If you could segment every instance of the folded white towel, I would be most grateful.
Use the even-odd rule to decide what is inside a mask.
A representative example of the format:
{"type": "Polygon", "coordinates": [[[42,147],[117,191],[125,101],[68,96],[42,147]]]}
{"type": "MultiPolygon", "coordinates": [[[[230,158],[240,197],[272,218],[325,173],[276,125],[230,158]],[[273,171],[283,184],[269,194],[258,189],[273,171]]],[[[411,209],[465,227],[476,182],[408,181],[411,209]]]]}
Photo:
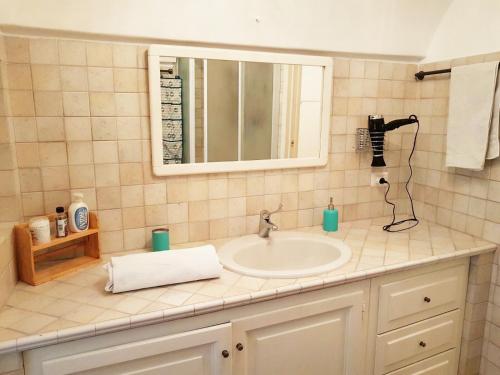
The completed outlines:
{"type": "Polygon", "coordinates": [[[486,157],[493,158],[498,156],[499,143],[498,118],[495,114],[498,110],[498,98],[495,102],[495,91],[497,86],[498,62],[489,62],[452,68],[449,99],[446,166],[478,170],[483,170],[486,157]],[[497,108],[493,108],[496,101],[497,108]]]}
{"type": "Polygon", "coordinates": [[[109,279],[104,290],[115,293],[183,282],[219,277],[222,270],[215,249],[211,244],[194,248],[135,254],[117,257],[112,257],[109,263],[104,266],[107,270],[109,275],[109,279]]]}

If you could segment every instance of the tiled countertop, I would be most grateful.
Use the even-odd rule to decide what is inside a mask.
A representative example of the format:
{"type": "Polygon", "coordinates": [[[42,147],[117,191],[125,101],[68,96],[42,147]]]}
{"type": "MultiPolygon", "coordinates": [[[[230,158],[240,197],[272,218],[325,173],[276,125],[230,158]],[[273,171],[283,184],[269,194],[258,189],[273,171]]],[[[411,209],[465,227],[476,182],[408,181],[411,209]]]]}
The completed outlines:
{"type": "MultiPolygon", "coordinates": [[[[19,282],[6,305],[0,309],[0,353],[25,350],[37,347],[169,320],[216,311],[246,304],[340,284],[394,271],[456,258],[475,255],[494,250],[496,245],[451,229],[423,222],[409,231],[398,233],[385,233],[380,226],[388,222],[387,218],[342,223],[339,231],[327,235],[344,240],[353,250],[352,260],[344,266],[329,273],[301,279],[263,279],[245,276],[224,269],[220,279],[199,281],[117,294],[103,292],[107,276],[101,264],[35,287],[19,282]]],[[[320,227],[302,228],[301,231],[323,233],[320,227]]],[[[211,241],[217,248],[228,239],[211,241]]],[[[200,245],[191,243],[176,247],[200,245]]],[[[101,263],[106,262],[109,256],[105,256],[101,263]]]]}

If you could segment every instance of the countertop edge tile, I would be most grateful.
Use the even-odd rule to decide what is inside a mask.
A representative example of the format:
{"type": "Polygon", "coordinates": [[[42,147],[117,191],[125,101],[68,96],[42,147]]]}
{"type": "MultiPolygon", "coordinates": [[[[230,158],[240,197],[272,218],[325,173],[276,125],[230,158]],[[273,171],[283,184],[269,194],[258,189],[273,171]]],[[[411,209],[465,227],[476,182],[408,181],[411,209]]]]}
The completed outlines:
{"type": "Polygon", "coordinates": [[[130,327],[133,328],[150,325],[157,323],[160,323],[164,321],[164,312],[160,310],[158,311],[154,311],[130,316],[130,327]]]}

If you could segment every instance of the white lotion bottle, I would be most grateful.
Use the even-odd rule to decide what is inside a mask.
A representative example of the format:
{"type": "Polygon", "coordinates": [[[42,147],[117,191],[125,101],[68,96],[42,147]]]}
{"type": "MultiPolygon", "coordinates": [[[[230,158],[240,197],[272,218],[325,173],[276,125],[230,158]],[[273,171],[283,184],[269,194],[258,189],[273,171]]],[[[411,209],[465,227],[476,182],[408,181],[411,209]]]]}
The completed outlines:
{"type": "Polygon", "coordinates": [[[72,196],[72,202],[68,209],[69,223],[69,228],[71,232],[81,232],[87,230],[89,226],[89,218],[88,207],[83,201],[83,194],[79,193],[74,193],[72,196]]]}

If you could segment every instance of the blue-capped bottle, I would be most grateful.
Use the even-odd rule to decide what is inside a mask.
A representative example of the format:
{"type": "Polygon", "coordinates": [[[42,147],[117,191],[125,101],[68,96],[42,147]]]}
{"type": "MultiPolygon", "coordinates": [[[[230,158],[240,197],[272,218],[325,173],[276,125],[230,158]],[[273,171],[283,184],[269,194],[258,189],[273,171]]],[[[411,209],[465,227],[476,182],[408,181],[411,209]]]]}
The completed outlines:
{"type": "Polygon", "coordinates": [[[338,230],[338,209],[335,208],[333,203],[333,199],[334,198],[330,197],[330,202],[328,206],[328,208],[323,211],[323,230],[329,232],[333,232],[338,230]]]}

